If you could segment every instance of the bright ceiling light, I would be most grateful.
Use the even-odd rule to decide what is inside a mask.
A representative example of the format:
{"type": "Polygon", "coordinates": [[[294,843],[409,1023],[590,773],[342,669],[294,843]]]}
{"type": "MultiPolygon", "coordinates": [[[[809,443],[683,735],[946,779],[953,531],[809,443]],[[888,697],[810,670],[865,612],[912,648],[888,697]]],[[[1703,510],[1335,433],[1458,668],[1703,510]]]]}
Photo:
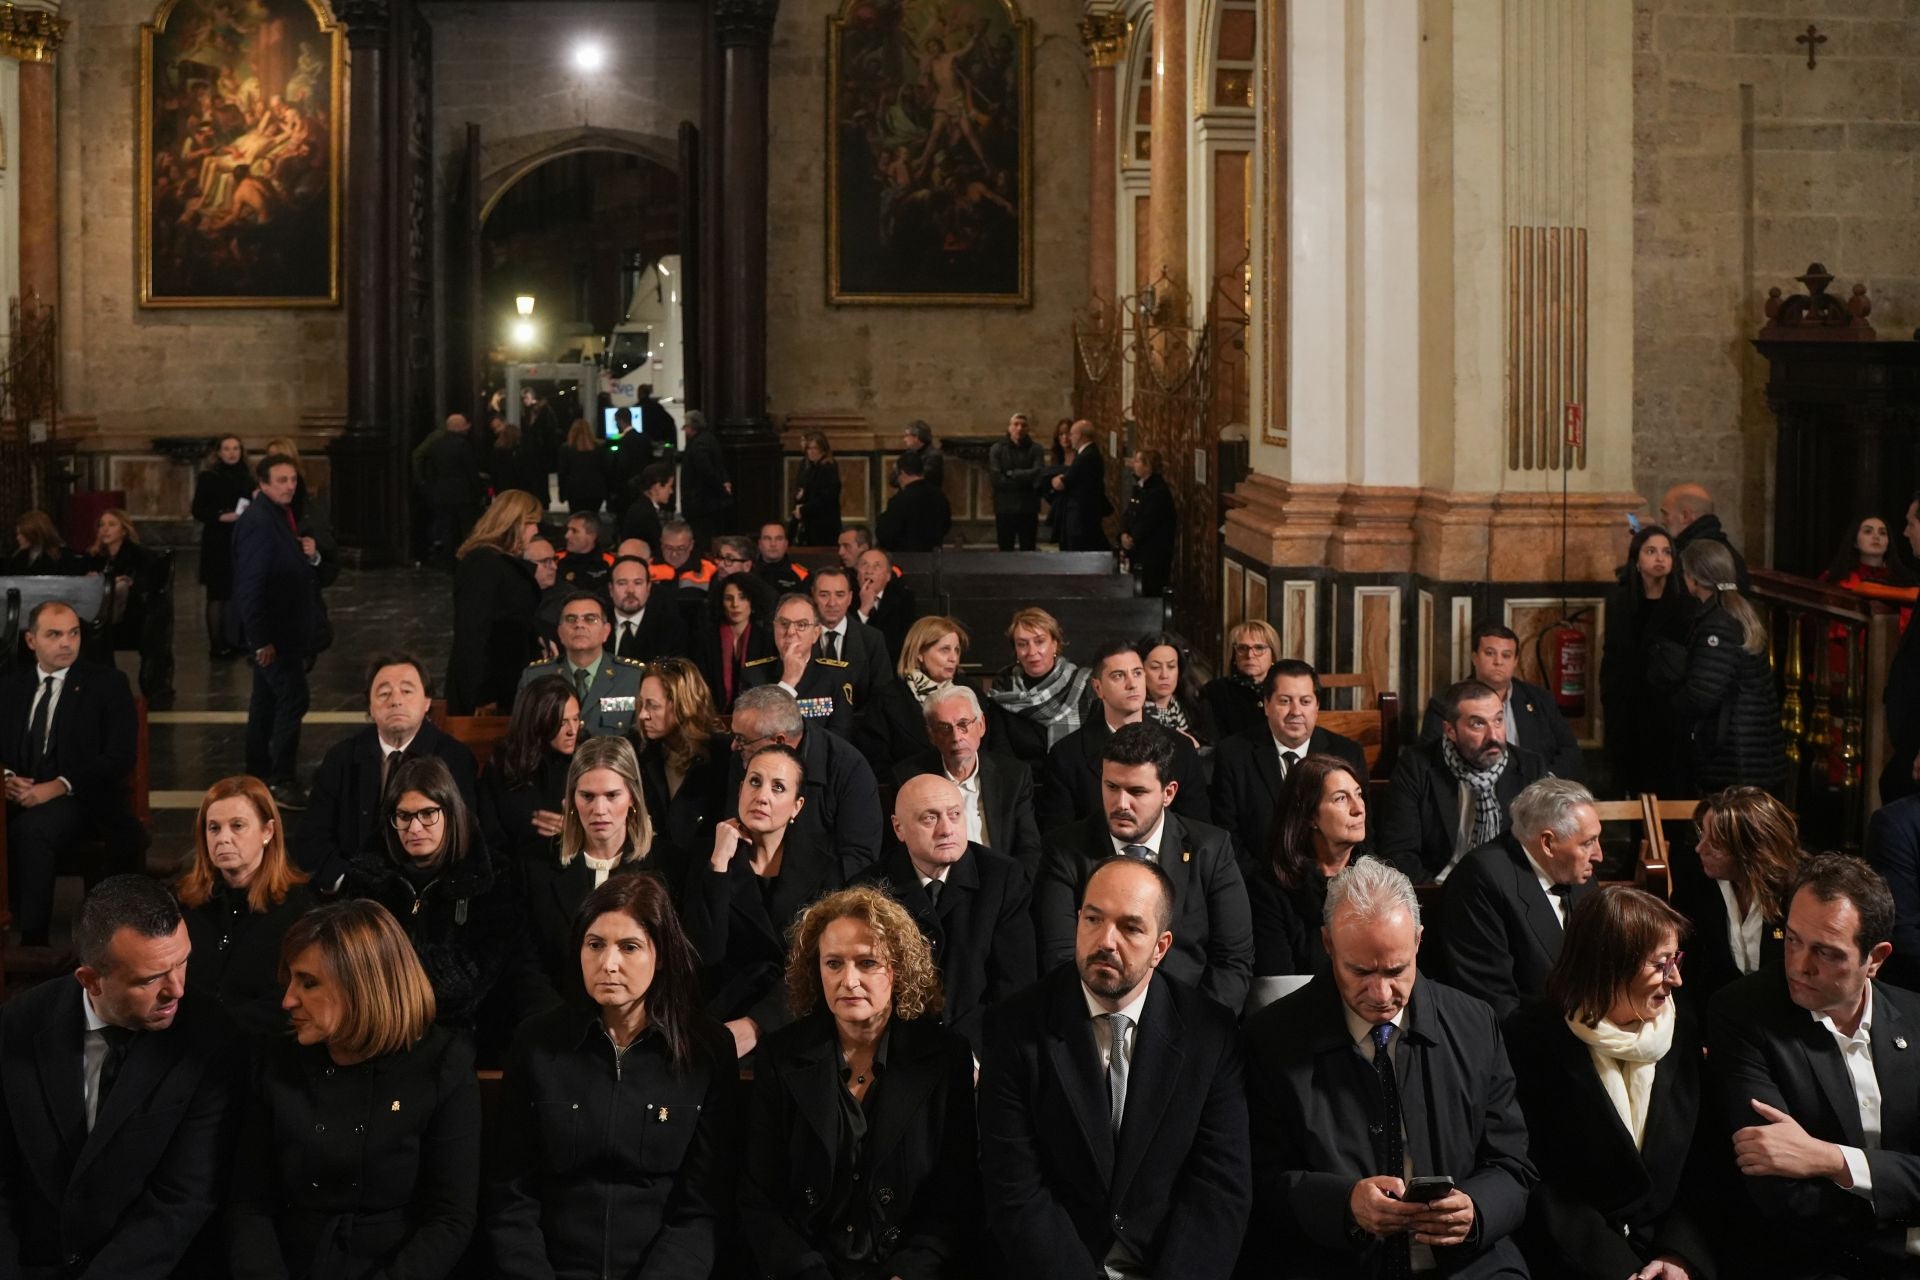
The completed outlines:
{"type": "Polygon", "coordinates": [[[537,336],[536,324],[529,320],[518,320],[513,324],[511,332],[513,342],[520,347],[529,347],[533,345],[537,336]]]}
{"type": "Polygon", "coordinates": [[[516,313],[521,317],[528,317],[532,315],[535,305],[535,296],[525,294],[516,296],[515,301],[516,313]]]}
{"type": "Polygon", "coordinates": [[[577,70],[589,73],[599,71],[605,65],[606,57],[605,48],[596,40],[582,40],[573,48],[573,63],[577,70]]]}

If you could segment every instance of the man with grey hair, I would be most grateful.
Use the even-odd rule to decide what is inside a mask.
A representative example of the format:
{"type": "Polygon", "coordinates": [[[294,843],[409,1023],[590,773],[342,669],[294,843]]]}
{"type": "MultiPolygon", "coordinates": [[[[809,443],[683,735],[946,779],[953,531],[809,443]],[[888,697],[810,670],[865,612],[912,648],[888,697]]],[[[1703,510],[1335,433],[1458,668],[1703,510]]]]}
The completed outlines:
{"type": "Polygon", "coordinates": [[[747,688],[773,685],[790,693],[797,701],[803,718],[846,738],[854,733],[855,692],[849,660],[820,657],[815,648],[821,625],[819,611],[809,596],[791,592],[779,598],[772,621],[776,654],[747,660],[742,670],[747,688]]]}
{"type": "Polygon", "coordinates": [[[963,794],[968,839],[1020,862],[1031,875],[1038,873],[1042,852],[1034,806],[1034,786],[1030,767],[1014,756],[980,750],[986,731],[985,713],[976,694],[965,685],[956,685],[930,696],[923,710],[926,733],[934,748],[898,762],[892,771],[896,785],[923,774],[941,775],[963,794]]]}
{"type": "Polygon", "coordinates": [[[878,859],[883,832],[879,782],[863,756],[850,742],[824,727],[809,727],[794,696],[776,684],[743,690],[735,700],[732,722],[734,754],[725,799],[725,817],[737,817],[737,800],[746,758],[767,743],[782,743],[799,752],[807,768],[803,788],[806,803],[795,821],[795,830],[811,834],[839,853],[844,883],[851,883],[878,859]]]}
{"type": "Polygon", "coordinates": [[[1530,784],[1512,801],[1510,829],[1462,859],[1446,883],[1441,902],[1441,950],[1447,974],[1456,986],[1488,1002],[1503,1020],[1525,999],[1542,994],[1547,975],[1559,954],[1569,913],[1585,894],[1601,856],[1601,827],[1590,791],[1574,781],[1548,777],[1530,784]]]}
{"type": "Polygon", "coordinates": [[[1322,931],[1331,971],[1248,1018],[1245,1029],[1255,1200],[1243,1261],[1265,1270],[1275,1257],[1287,1258],[1287,1274],[1304,1277],[1405,1277],[1422,1270],[1475,1279],[1528,1274],[1512,1235],[1523,1222],[1536,1173],[1526,1155],[1526,1132],[1498,1024],[1487,1004],[1416,973],[1421,927],[1418,902],[1407,876],[1372,857],[1359,858],[1330,882],[1322,931]]]}

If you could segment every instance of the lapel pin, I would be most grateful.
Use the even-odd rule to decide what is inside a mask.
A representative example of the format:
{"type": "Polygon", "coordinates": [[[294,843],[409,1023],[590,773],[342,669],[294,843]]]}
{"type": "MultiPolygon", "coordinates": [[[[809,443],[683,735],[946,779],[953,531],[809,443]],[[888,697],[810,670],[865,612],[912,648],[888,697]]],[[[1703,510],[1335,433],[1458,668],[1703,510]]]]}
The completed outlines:
{"type": "Polygon", "coordinates": [[[669,1108],[663,1106],[658,1109],[657,1117],[658,1121],[663,1123],[668,1120],[669,1112],[669,1108]]]}
{"type": "Polygon", "coordinates": [[[1905,1050],[1907,1047],[1907,1040],[1902,1036],[1895,1036],[1893,1040],[1894,1047],[1898,1050],[1905,1050]]]}
{"type": "Polygon", "coordinates": [[[401,1109],[401,1104],[399,1100],[393,1100],[390,1109],[392,1113],[398,1113],[401,1109]]]}
{"type": "Polygon", "coordinates": [[[1535,706],[1531,703],[1526,704],[1526,709],[1529,714],[1535,713],[1535,706]]]}
{"type": "Polygon", "coordinates": [[[1190,850],[1182,850],[1182,863],[1190,863],[1192,855],[1190,850]]]}

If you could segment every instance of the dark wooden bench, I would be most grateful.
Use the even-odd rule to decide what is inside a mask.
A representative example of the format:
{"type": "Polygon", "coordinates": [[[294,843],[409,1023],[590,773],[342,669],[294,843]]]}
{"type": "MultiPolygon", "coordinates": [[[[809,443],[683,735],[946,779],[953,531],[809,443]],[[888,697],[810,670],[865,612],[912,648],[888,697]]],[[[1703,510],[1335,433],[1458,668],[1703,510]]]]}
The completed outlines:
{"type": "Polygon", "coordinates": [[[510,716],[499,715],[479,716],[452,716],[448,714],[446,700],[434,699],[430,705],[430,717],[435,727],[467,746],[473,754],[478,767],[484,768],[490,761],[500,742],[504,740],[510,723],[510,716]]]}

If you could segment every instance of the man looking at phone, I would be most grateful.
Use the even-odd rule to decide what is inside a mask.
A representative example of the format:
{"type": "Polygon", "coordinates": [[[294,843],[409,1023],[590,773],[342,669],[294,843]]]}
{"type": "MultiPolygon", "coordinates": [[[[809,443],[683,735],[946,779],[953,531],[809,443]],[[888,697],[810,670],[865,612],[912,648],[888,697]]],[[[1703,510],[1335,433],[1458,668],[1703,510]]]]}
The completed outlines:
{"type": "Polygon", "coordinates": [[[1521,1224],[1537,1173],[1527,1158],[1525,1130],[1498,1025],[1487,1004],[1417,975],[1421,909],[1409,878],[1381,861],[1363,856],[1328,884],[1322,939],[1330,959],[1331,981],[1316,980],[1255,1014],[1246,1024],[1247,1083],[1253,1150],[1255,1204],[1246,1257],[1289,1257],[1292,1275],[1404,1277],[1433,1270],[1469,1280],[1528,1274],[1512,1234],[1521,1224]]]}

